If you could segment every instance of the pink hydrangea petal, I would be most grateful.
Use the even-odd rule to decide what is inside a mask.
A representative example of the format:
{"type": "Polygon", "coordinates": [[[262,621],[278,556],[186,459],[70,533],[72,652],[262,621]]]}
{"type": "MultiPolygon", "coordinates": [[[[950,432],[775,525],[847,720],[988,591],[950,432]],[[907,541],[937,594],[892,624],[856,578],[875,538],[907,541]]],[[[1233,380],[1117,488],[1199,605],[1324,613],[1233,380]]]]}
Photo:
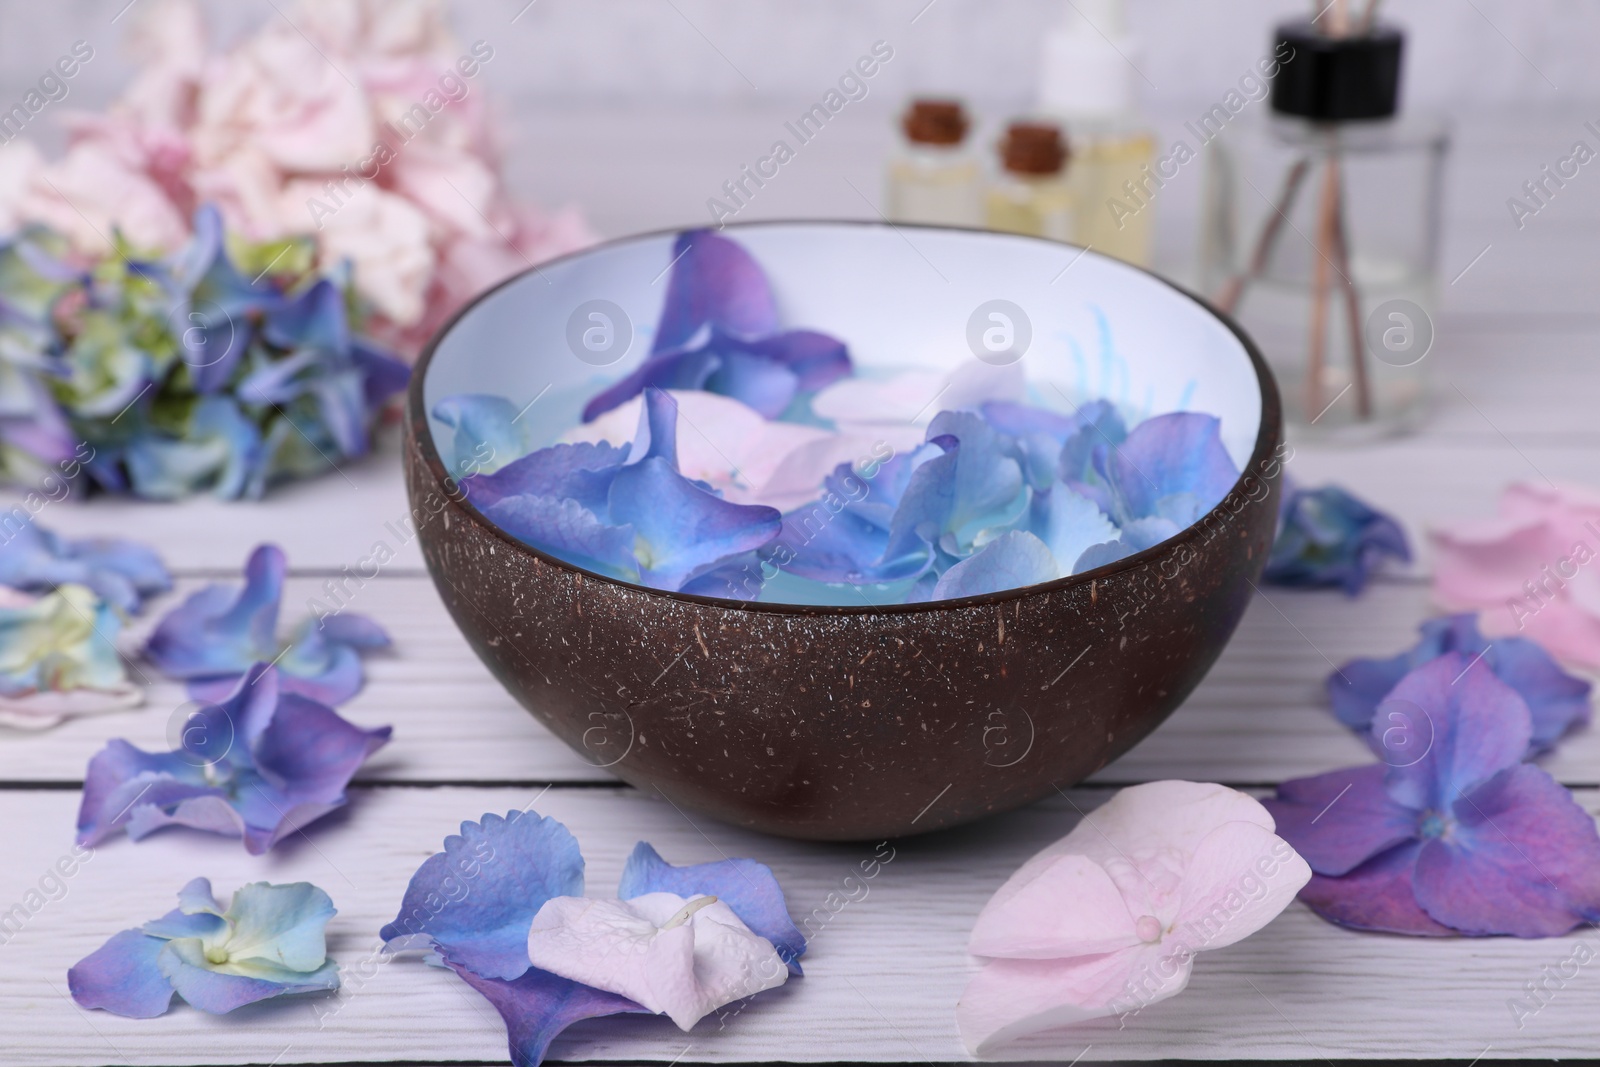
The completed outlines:
{"type": "Polygon", "coordinates": [[[1457,931],[1436,921],[1417,904],[1413,880],[1420,845],[1412,840],[1375,857],[1348,874],[1338,877],[1315,874],[1300,892],[1300,899],[1326,920],[1355,929],[1422,936],[1456,936],[1457,931]]]}
{"type": "Polygon", "coordinates": [[[967,948],[973,955],[1025,959],[1056,959],[1099,954],[1135,946],[1142,943],[1122,892],[1103,867],[1082,855],[1061,855],[1029,873],[1027,880],[1012,887],[1003,900],[998,894],[980,911],[967,948]]]}
{"type": "Polygon", "coordinates": [[[1313,874],[1310,867],[1283,838],[1252,823],[1234,822],[1219,826],[1202,840],[1186,870],[1176,924],[1178,939],[1195,950],[1220,948],[1235,943],[1260,929],[1283,911],[1313,874]]]}
{"type": "Polygon", "coordinates": [[[1423,843],[1414,872],[1416,899],[1430,916],[1469,935],[1508,934],[1523,937],[1561,936],[1583,922],[1600,918],[1600,838],[1593,818],[1578,805],[1568,790],[1539,768],[1522,763],[1461,798],[1454,806],[1454,832],[1423,843]]]}
{"type": "Polygon", "coordinates": [[[956,1018],[965,1045],[975,1054],[982,1054],[1007,1041],[1039,1031],[1133,1011],[1178,994],[1187,986],[1193,957],[1152,945],[1101,955],[1059,960],[991,960],[968,984],[956,1008],[956,1018]]]}

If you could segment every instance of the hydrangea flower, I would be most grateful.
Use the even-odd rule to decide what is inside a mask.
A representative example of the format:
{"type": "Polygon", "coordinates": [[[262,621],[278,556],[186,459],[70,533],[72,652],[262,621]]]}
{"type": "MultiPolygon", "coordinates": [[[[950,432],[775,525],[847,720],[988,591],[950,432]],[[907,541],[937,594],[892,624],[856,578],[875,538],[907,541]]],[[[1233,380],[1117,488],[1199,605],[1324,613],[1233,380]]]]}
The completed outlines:
{"type": "Polygon", "coordinates": [[[1480,634],[1475,614],[1462,614],[1425,621],[1420,628],[1422,638],[1411,650],[1387,659],[1354,659],[1326,678],[1326,687],[1335,715],[1348,727],[1367,734],[1384,699],[1404,677],[1419,666],[1454,651],[1491,671],[1519,694],[1530,710],[1532,725],[1529,755],[1547,750],[1573,726],[1589,722],[1591,683],[1565,673],[1538,643],[1519,637],[1488,639],[1480,634]]]}
{"type": "Polygon", "coordinates": [[[336,911],[326,892],[306,882],[275,886],[261,881],[238,888],[226,910],[215,900],[209,879],[195,878],[180,891],[178,908],[137,928],[122,931],[68,971],[69,991],[79,1005],[133,1018],[153,1018],[169,1011],[174,994],[205,1013],[224,1014],[244,1005],[279,996],[333,991],[339,987],[339,967],[326,953],[325,927],[336,911]]]}
{"type": "Polygon", "coordinates": [[[1480,611],[1483,631],[1491,637],[1521,635],[1537,641],[1564,664],[1589,671],[1600,670],[1600,568],[1595,562],[1600,552],[1600,495],[1584,488],[1518,484],[1506,488],[1494,518],[1442,527],[1431,532],[1434,551],[1434,598],[1449,610],[1480,611]]]}
{"type": "Polygon", "coordinates": [[[1218,785],[1165,781],[1126,788],[1082,820],[1072,832],[1031,858],[999,888],[977,917],[968,950],[986,960],[957,1003],[957,1021],[968,1048],[981,1056],[1000,1043],[1037,1031],[1110,1015],[1131,1015],[1186,988],[1196,952],[1225,947],[1252,934],[1278,916],[1312,875],[1307,865],[1275,831],[1273,816],[1251,797],[1218,785]]]}
{"type": "Polygon", "coordinates": [[[388,741],[393,728],[362,729],[338,716],[332,709],[292,692],[280,692],[278,669],[264,663],[252,667],[229,700],[200,708],[184,723],[179,748],[167,753],[147,753],[120,739],[111,740],[89,763],[77,824],[77,841],[91,846],[124,829],[134,841],[170,824],[241,838],[250,854],[264,854],[278,841],[346,803],[345,787],[366,759],[388,741]]]}
{"type": "Polygon", "coordinates": [[[273,544],[258,545],[245,564],[245,585],[240,589],[212,584],[191,595],[162,618],[147,641],[145,655],[167,676],[187,680],[191,698],[206,701],[222,700],[235,690],[244,674],[257,662],[273,662],[280,672],[282,689],[333,707],[358,694],[364,683],[360,653],[389,647],[391,641],[381,627],[364,616],[347,612],[309,618],[298,624],[285,646],[275,637],[287,563],[283,552],[273,544]]]}
{"type": "Polygon", "coordinates": [[[170,591],[173,581],[157,553],[145,546],[129,540],[98,539],[69,540],[30,521],[19,528],[0,547],[0,585],[32,592],[43,592],[71,583],[86,586],[114,608],[131,615],[141,611],[146,598],[170,591]]]}
{"type": "Polygon", "coordinates": [[[702,390],[737,398],[769,419],[783,414],[797,397],[814,392],[851,373],[851,363],[845,344],[827,335],[810,330],[779,331],[776,302],[762,269],[742,246],[709,230],[682,232],[675,241],[665,306],[648,359],[630,374],[593,398],[583,410],[584,421],[592,420],[648,388],[702,390]]]}
{"type": "Polygon", "coordinates": [[[570,562],[615,577],[672,590],[681,589],[729,557],[757,549],[775,537],[782,519],[774,508],[733,504],[677,472],[677,408],[666,392],[647,390],[637,435],[627,450],[606,444],[558,445],[534,452],[490,474],[469,476],[461,484],[469,499],[506,532],[570,562]]]}
{"type": "MultiPolygon", "coordinates": [[[[1524,700],[1492,671],[1475,669],[1461,652],[1448,652],[1408,673],[1387,698],[1419,711],[1422,717],[1412,728],[1427,742],[1423,753],[1402,765],[1374,764],[1286,782],[1266,804],[1284,837],[1305,857],[1315,874],[1300,897],[1325,919],[1353,928],[1425,936],[1469,935],[1558,936],[1600,919],[1600,838],[1593,818],[1542,769],[1522,762],[1533,735],[1532,717],[1524,700]]],[[[1387,725],[1375,721],[1374,734],[1387,725]]]]}
{"type": "Polygon", "coordinates": [[[1409,563],[1412,554],[1402,527],[1393,519],[1332,484],[1316,490],[1289,488],[1283,495],[1277,535],[1262,576],[1271,584],[1295,587],[1341,587],[1350,596],[1358,595],[1385,558],[1409,563]]]}
{"type": "Polygon", "coordinates": [[[120,616],[85,586],[68,584],[39,598],[0,585],[0,724],[25,729],[45,729],[73,716],[116,711],[138,706],[144,699],[143,690],[129,681],[113,641],[122,625],[120,616]]]}
{"type": "Polygon", "coordinates": [[[562,823],[524,810],[502,817],[487,813],[479,823],[467,822],[411,877],[397,917],[379,933],[391,951],[425,946],[491,1002],[505,1019],[515,1067],[537,1067],[553,1038],[574,1021],[623,1012],[666,1012],[684,1029],[724,1005],[783,983],[798,967],[805,941],[788,915],[780,887],[768,868],[747,858],[674,868],[645,843],[639,843],[623,871],[618,900],[584,899],[583,860],[577,842],[562,823]]]}
{"type": "Polygon", "coordinates": [[[83,468],[101,488],[157,499],[174,499],[205,491],[225,498],[258,497],[275,481],[314,474],[367,452],[380,408],[406,384],[410,371],[357,333],[347,272],[317,274],[303,242],[283,244],[260,270],[246,270],[230,253],[218,209],[205,204],[195,213],[193,237],[182,247],[159,259],[123,244],[73,270],[59,261],[65,242],[58,234],[33,232],[0,256],[0,331],[11,310],[10,344],[0,344],[0,432],[17,445],[3,471],[14,480],[41,476],[41,462],[61,470],[83,468]],[[67,463],[81,443],[89,458],[81,464],[67,463]]]}

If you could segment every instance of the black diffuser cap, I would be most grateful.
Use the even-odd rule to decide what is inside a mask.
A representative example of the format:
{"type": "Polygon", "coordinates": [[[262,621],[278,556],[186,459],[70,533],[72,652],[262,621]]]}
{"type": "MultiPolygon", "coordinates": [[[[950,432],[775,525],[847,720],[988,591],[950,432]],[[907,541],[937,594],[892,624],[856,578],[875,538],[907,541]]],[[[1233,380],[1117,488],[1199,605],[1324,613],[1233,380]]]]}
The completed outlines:
{"type": "Polygon", "coordinates": [[[1274,111],[1318,121],[1336,121],[1387,118],[1397,112],[1404,35],[1394,26],[1378,25],[1365,34],[1346,37],[1329,37],[1308,21],[1286,23],[1277,28],[1277,55],[1282,58],[1279,72],[1271,83],[1271,106],[1274,111]]]}

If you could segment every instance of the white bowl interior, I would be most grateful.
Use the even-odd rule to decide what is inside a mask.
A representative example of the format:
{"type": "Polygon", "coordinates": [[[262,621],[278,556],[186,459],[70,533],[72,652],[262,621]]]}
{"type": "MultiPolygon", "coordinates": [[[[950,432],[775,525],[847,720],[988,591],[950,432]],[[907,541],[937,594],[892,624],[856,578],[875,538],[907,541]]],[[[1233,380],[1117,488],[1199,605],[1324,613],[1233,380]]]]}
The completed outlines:
{"type": "MultiPolygon", "coordinates": [[[[916,369],[953,370],[976,359],[967,341],[969,320],[979,306],[998,298],[1018,305],[1032,322],[1032,342],[1020,362],[1042,403],[1061,410],[1097,396],[1116,402],[1130,421],[1183,409],[1219,416],[1223,443],[1241,471],[1246,467],[1262,418],[1260,383],[1242,341],[1201,304],[1147,273],[1077,247],[996,233],[899,227],[862,223],[770,223],[731,227],[722,232],[745,246],[766,272],[777,297],[782,327],[820,330],[844,340],[862,373],[916,369]]],[[[422,383],[427,410],[455,393],[504,395],[522,408],[540,442],[549,442],[576,423],[583,402],[646,358],[666,295],[674,234],[620,241],[525,274],[484,298],[441,337],[422,383]],[[579,359],[568,346],[568,321],[579,306],[599,298],[621,307],[631,322],[632,342],[620,360],[601,368],[579,359]]],[[[429,418],[442,454],[448,455],[453,431],[429,418]]]]}

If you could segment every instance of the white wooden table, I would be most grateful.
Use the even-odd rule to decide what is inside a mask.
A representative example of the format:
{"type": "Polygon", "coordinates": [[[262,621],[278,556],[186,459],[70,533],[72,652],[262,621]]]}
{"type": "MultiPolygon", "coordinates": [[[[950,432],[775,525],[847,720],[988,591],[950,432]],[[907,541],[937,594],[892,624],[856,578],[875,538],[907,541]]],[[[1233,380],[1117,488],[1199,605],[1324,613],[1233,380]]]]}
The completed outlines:
{"type": "MultiPolygon", "coordinates": [[[[116,534],[156,544],[180,578],[179,596],[207,579],[233,578],[254,543],[276,540],[292,562],[285,621],[298,617],[324,580],[386,539],[399,555],[351,604],[391,629],[395,653],[369,661],[369,686],[343,710],[361,725],[394,724],[396,739],[362,770],[349,807],[264,857],[248,857],[237,842],[173,830],[138,844],[112,839],[0,951],[0,1064],[503,1063],[507,1053],[498,1016],[453,975],[409,961],[388,964],[329,1003],[270,1002],[218,1019],[181,1006],[159,1020],[133,1021],[79,1009],[66,997],[65,970],[113,932],[166,911],[184,880],[207,874],[223,893],[248,880],[312,880],[335,898],[330,950],[348,968],[366,959],[415,867],[463,820],[531,805],[566,822],[584,845],[591,888],[608,892],[635,840],[646,839],[677,864],[752,855],[775,868],[796,918],[813,914],[872,846],[813,845],[766,838],[683,813],[619,784],[555,740],[500,689],[451,625],[412,545],[384,526],[407,513],[394,440],[374,457],[257,503],[166,506],[113,501],[49,506],[40,521],[67,534],[116,534]]],[[[1197,692],[1158,732],[1071,796],[956,831],[902,841],[865,898],[817,921],[803,979],[763,996],[720,1031],[714,1018],[685,1035],[663,1018],[622,1017],[574,1026],[552,1049],[552,1060],[618,1062],[941,1062],[966,1060],[951,1013],[975,964],[962,949],[976,910],[1012,869],[1115,787],[1167,776],[1252,788],[1371,759],[1317,701],[1330,662],[1400,650],[1428,612],[1425,553],[1415,573],[1382,580],[1363,598],[1270,590],[1252,606],[1230,648],[1197,692]]],[[[1549,477],[1599,483],[1600,317],[1592,300],[1600,264],[1600,175],[1584,174],[1519,234],[1503,201],[1582,134],[1580,114],[1480,119],[1462,129],[1450,206],[1445,281],[1490,247],[1448,292],[1432,356],[1440,409],[1423,435],[1355,452],[1299,447],[1290,472],[1305,484],[1334,479],[1401,517],[1417,541],[1429,520],[1486,513],[1507,481],[1549,477]]],[[[1583,971],[1519,1029],[1507,1003],[1593,929],[1557,941],[1416,940],[1341,931],[1296,904],[1256,937],[1200,958],[1190,990],[1127,1021],[1087,1025],[1026,1041],[1006,1055],[1038,1061],[1416,1058],[1457,1060],[1600,1056],[1600,975],[1583,971]]],[[[766,140],[779,115],[655,116],[531,115],[513,170],[534,189],[581,194],[609,232],[695,223],[731,160],[766,140]]],[[[153,680],[143,710],[74,722],[42,735],[0,735],[0,912],[21,898],[69,847],[85,761],[111,736],[160,750],[182,692],[144,667],[153,680]]],[[[832,127],[749,215],[869,215],[847,178],[873,192],[883,130],[876,119],[832,127]]],[[[1569,739],[1545,766],[1600,811],[1600,733],[1569,739]]],[[[1184,227],[1181,191],[1165,222],[1184,227]]]]}

